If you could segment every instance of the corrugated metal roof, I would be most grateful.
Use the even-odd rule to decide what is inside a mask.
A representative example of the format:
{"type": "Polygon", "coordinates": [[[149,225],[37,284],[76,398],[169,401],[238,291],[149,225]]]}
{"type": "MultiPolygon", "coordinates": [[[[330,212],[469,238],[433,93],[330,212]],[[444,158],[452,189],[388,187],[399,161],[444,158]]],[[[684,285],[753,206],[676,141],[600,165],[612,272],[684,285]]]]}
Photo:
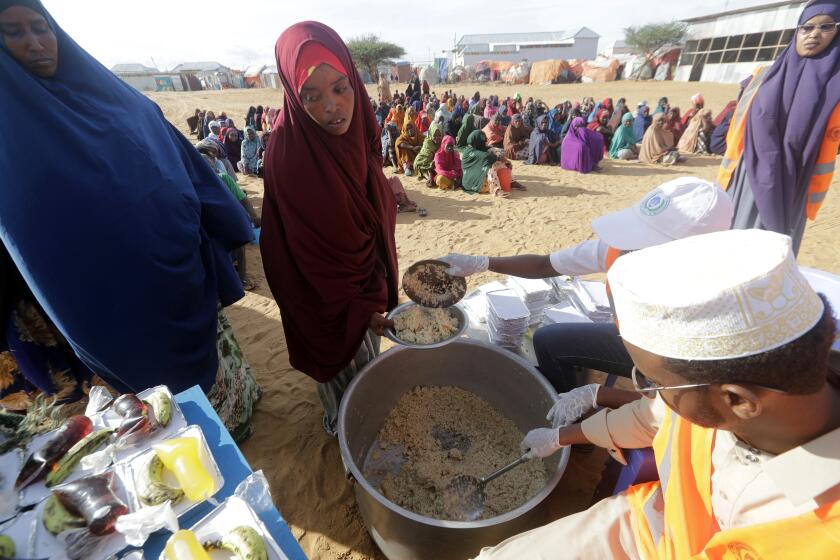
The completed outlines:
{"type": "Polygon", "coordinates": [[[217,62],[209,61],[204,62],[193,62],[183,63],[177,66],[174,70],[175,72],[190,71],[204,71],[225,70],[228,68],[217,62]]]}
{"type": "Polygon", "coordinates": [[[117,64],[112,67],[111,71],[115,73],[130,73],[155,72],[159,72],[158,68],[149,67],[139,63],[128,63],[126,64],[117,64]]]}
{"type": "Polygon", "coordinates": [[[463,35],[457,45],[496,44],[538,43],[542,42],[547,43],[559,42],[570,39],[580,37],[584,37],[599,38],[599,35],[587,27],[583,27],[576,30],[570,31],[536,32],[510,33],[480,34],[463,35]]]}
{"type": "Polygon", "coordinates": [[[732,15],[755,12],[784,7],[801,5],[807,2],[807,0],[796,0],[792,1],[785,1],[775,2],[749,7],[742,8],[691,18],[681,20],[687,23],[695,23],[732,15]]]}

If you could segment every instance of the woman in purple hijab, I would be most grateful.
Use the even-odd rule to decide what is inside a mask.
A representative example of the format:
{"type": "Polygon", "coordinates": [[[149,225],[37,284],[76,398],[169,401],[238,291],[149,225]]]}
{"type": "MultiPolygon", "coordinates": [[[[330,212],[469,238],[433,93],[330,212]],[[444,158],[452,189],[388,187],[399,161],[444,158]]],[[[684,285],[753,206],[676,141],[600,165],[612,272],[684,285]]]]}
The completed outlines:
{"type": "Polygon", "coordinates": [[[793,41],[770,68],[761,69],[746,83],[730,127],[727,149],[718,178],[722,188],[727,189],[735,204],[734,229],[756,228],[779,232],[793,237],[794,251],[799,251],[807,219],[814,219],[831,183],[840,135],[840,43],[838,27],[840,20],[840,0],[813,0],[805,6],[793,41]]]}
{"type": "Polygon", "coordinates": [[[581,117],[577,117],[572,122],[568,132],[562,143],[561,154],[561,168],[571,171],[575,171],[586,174],[594,170],[599,170],[598,163],[603,159],[604,151],[604,141],[602,135],[587,128],[585,120],[581,117]]]}

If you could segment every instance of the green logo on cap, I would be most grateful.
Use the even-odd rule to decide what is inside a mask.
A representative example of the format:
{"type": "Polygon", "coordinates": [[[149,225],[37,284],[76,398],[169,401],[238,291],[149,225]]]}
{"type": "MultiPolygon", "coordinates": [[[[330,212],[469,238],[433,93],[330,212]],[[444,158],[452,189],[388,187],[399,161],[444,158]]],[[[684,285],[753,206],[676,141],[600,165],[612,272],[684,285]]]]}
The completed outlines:
{"type": "Polygon", "coordinates": [[[648,216],[655,216],[662,213],[670,204],[670,198],[662,193],[654,193],[640,203],[640,209],[642,213],[648,216]]]}

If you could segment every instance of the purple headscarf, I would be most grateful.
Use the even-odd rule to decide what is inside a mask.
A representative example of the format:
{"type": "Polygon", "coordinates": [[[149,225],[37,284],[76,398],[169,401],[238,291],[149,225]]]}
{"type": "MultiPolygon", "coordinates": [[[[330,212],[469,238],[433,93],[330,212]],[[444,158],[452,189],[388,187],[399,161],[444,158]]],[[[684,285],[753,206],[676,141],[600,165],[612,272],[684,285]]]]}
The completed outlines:
{"type": "Polygon", "coordinates": [[[561,158],[561,168],[582,173],[590,173],[604,156],[604,140],[601,134],[587,128],[585,120],[577,116],[572,122],[569,130],[562,143],[561,158]]]}
{"type": "MultiPolygon", "coordinates": [[[[840,101],[840,40],[836,38],[822,54],[812,58],[802,58],[797,54],[794,39],[766,74],[748,114],[743,158],[749,181],[763,225],[769,230],[790,235],[805,207],[804,200],[829,118],[840,101]]],[[[816,0],[806,5],[799,20],[800,25],[817,15],[829,15],[840,22],[840,2],[836,0],[816,0]]]]}

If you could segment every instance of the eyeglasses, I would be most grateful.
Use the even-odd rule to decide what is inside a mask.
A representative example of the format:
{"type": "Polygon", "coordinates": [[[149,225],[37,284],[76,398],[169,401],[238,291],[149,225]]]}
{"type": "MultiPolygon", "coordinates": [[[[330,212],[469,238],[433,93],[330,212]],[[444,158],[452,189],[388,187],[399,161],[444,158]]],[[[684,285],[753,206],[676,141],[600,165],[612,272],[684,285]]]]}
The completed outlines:
{"type": "Polygon", "coordinates": [[[635,391],[647,395],[652,395],[660,391],[682,389],[696,388],[710,386],[711,383],[688,384],[668,387],[657,384],[649,379],[634,365],[631,372],[631,377],[635,391]]]}
{"type": "MultiPolygon", "coordinates": [[[[673,386],[662,386],[652,381],[648,378],[634,365],[631,371],[631,377],[635,391],[641,393],[646,396],[652,396],[660,391],[667,390],[687,389],[711,386],[714,383],[704,383],[688,384],[673,386]]],[[[744,385],[747,384],[780,394],[787,394],[788,391],[769,386],[752,383],[745,383],[737,381],[732,381],[731,383],[744,385]]]]}
{"type": "Polygon", "coordinates": [[[840,23],[824,23],[819,25],[811,24],[807,24],[798,26],[798,31],[800,35],[805,36],[812,34],[815,30],[819,30],[820,34],[826,35],[831,33],[839,27],[840,27],[840,23]]]}

